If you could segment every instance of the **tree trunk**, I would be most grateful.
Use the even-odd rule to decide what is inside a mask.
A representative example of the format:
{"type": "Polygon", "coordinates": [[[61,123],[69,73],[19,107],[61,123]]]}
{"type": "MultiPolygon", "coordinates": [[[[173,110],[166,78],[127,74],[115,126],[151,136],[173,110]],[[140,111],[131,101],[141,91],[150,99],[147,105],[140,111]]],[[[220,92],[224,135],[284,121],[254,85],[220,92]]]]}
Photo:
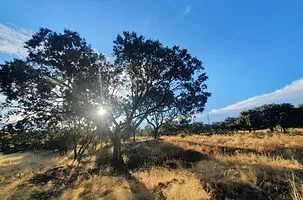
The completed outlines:
{"type": "Polygon", "coordinates": [[[283,133],[287,133],[287,128],[285,127],[280,128],[283,129],[283,133]]]}
{"type": "Polygon", "coordinates": [[[77,160],[78,156],[77,150],[77,146],[75,144],[73,148],[74,154],[74,160],[77,160]]]}
{"type": "Polygon", "coordinates": [[[74,160],[77,160],[78,156],[77,149],[77,141],[75,135],[73,137],[73,146],[74,156],[74,160]]]}
{"type": "Polygon", "coordinates": [[[123,162],[121,151],[121,137],[119,135],[115,135],[115,137],[114,135],[112,139],[113,145],[113,149],[112,166],[114,166],[116,168],[120,168],[122,167],[124,163],[123,162]]]}
{"type": "Polygon", "coordinates": [[[155,128],[154,131],[154,139],[157,140],[158,138],[158,128],[155,128]]]}
{"type": "Polygon", "coordinates": [[[133,135],[133,140],[134,144],[136,141],[135,137],[136,133],[134,130],[133,135]]]}

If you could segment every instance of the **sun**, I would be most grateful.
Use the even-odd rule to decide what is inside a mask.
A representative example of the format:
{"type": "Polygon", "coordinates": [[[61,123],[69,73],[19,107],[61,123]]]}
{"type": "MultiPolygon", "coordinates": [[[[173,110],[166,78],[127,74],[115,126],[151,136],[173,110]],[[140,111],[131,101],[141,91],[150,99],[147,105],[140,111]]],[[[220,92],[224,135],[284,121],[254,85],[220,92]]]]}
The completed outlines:
{"type": "Polygon", "coordinates": [[[98,115],[100,116],[104,116],[106,113],[107,112],[105,108],[101,107],[100,107],[98,111],[98,115]]]}

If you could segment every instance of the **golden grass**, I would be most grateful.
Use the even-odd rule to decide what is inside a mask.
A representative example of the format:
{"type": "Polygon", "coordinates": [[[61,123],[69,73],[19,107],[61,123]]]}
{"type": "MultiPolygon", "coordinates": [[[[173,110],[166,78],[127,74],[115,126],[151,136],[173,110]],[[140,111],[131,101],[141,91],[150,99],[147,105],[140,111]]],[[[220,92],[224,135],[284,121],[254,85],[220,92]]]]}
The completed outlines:
{"type": "Polygon", "coordinates": [[[199,180],[196,175],[186,170],[179,169],[175,170],[171,170],[166,168],[160,167],[154,167],[148,170],[136,172],[135,175],[150,191],[162,190],[163,195],[168,199],[173,199],[177,200],[182,199],[186,200],[205,199],[210,199],[210,196],[202,187],[199,180]]]}
{"type": "MultiPolygon", "coordinates": [[[[0,183],[1,199],[30,199],[35,194],[52,191],[58,187],[64,187],[56,198],[61,199],[191,199],[203,199],[232,198],[246,199],[248,195],[254,195],[263,191],[268,199],[285,199],[302,200],[303,192],[303,136],[294,136],[278,134],[269,135],[262,133],[246,133],[244,134],[204,136],[168,137],[161,137],[161,142],[154,142],[144,143],[142,138],[137,138],[142,142],[130,147],[126,153],[132,153],[146,155],[151,159],[158,161],[167,158],[172,158],[171,162],[177,162],[179,152],[190,150],[205,155],[205,158],[197,156],[198,160],[194,160],[186,167],[181,164],[175,165],[174,169],[165,164],[160,166],[151,164],[143,168],[135,168],[127,175],[107,173],[97,173],[89,174],[87,170],[95,167],[96,160],[95,156],[85,158],[85,163],[80,165],[80,172],[74,170],[63,179],[68,180],[75,172],[79,174],[71,186],[59,185],[55,181],[49,181],[46,185],[33,184],[28,181],[36,174],[44,172],[58,166],[72,165],[71,154],[63,156],[47,152],[19,153],[4,155],[0,154],[0,183]],[[146,151],[152,152],[147,155],[146,151]],[[248,192],[256,192],[251,194],[248,192]]],[[[101,167],[105,163],[111,148],[106,151],[98,151],[98,156],[102,158],[101,167]]],[[[135,159],[140,157],[125,155],[126,159],[135,159]]],[[[190,155],[197,155],[192,153],[190,155]]]]}
{"type": "Polygon", "coordinates": [[[255,150],[261,152],[263,151],[278,150],[285,148],[294,149],[298,149],[302,148],[303,142],[303,136],[300,135],[294,136],[276,133],[271,135],[264,133],[256,133],[242,134],[238,133],[233,135],[224,135],[202,136],[195,135],[193,136],[188,136],[184,138],[178,137],[162,137],[165,141],[178,143],[187,142],[194,142],[199,145],[222,146],[222,145],[228,147],[242,148],[250,150],[255,150]]]}
{"type": "Polygon", "coordinates": [[[257,135],[251,134],[236,134],[231,136],[227,135],[201,136],[189,136],[184,138],[178,137],[162,137],[164,141],[185,149],[191,149],[211,156],[216,159],[226,162],[253,165],[259,165],[283,169],[303,169],[303,164],[297,161],[294,157],[296,152],[303,152],[303,136],[292,136],[277,134],[268,137],[266,134],[257,135]]]}
{"type": "Polygon", "coordinates": [[[141,187],[132,181],[128,181],[123,177],[101,176],[94,176],[89,179],[80,181],[75,184],[77,189],[68,189],[62,194],[61,199],[116,199],[120,199],[124,200],[129,199],[152,199],[145,190],[141,187]],[[134,190],[137,193],[133,193],[134,190]],[[136,185],[135,187],[132,185],[136,185]]]}
{"type": "Polygon", "coordinates": [[[68,164],[71,162],[68,155],[64,157],[59,156],[48,152],[38,152],[34,153],[25,153],[5,154],[7,155],[0,154],[0,184],[1,198],[5,199],[9,198],[14,193],[14,199],[21,199],[26,198],[26,188],[24,185],[28,179],[34,175],[34,174],[42,171],[48,169],[55,167],[59,165],[68,164]]]}

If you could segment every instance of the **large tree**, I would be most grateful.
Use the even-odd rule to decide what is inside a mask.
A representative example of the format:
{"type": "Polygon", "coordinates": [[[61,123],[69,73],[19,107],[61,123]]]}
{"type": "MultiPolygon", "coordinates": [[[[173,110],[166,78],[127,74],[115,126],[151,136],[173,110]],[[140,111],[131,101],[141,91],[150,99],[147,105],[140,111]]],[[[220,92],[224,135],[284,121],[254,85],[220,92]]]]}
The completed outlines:
{"type": "Polygon", "coordinates": [[[294,107],[292,104],[288,103],[281,103],[283,104],[279,104],[278,109],[279,114],[278,119],[279,119],[278,123],[281,127],[281,131],[282,129],[283,133],[286,133],[288,128],[293,127],[297,127],[299,123],[298,122],[298,116],[300,115],[299,110],[299,109],[294,107]]]}
{"type": "Polygon", "coordinates": [[[186,49],[182,49],[177,46],[170,47],[165,47],[158,41],[147,39],[133,32],[123,32],[123,35],[118,35],[114,43],[115,66],[123,70],[121,76],[124,81],[124,90],[125,96],[120,102],[122,110],[120,118],[124,118],[120,124],[115,122],[114,145],[114,161],[119,164],[122,162],[120,150],[120,140],[121,136],[129,127],[136,128],[149,116],[156,112],[166,112],[171,109],[177,109],[183,114],[194,114],[198,112],[202,112],[210,93],[206,91],[207,87],[205,83],[207,79],[202,62],[188,53],[186,49]]]}
{"type": "Polygon", "coordinates": [[[37,33],[26,43],[25,47],[28,51],[28,55],[25,60],[16,59],[1,66],[0,75],[1,79],[0,92],[6,96],[6,101],[3,105],[10,111],[6,117],[8,118],[12,115],[19,116],[15,128],[24,130],[33,129],[40,129],[44,130],[57,129],[65,129],[67,133],[71,135],[76,159],[78,157],[77,150],[77,145],[83,141],[81,135],[86,132],[85,141],[91,141],[95,136],[97,131],[96,116],[92,113],[100,104],[100,90],[99,75],[104,72],[103,77],[104,83],[108,82],[109,72],[104,56],[100,55],[94,51],[78,33],[67,30],[59,34],[48,29],[43,28],[37,33]],[[86,134],[90,134],[88,139],[86,134]]]}
{"type": "Polygon", "coordinates": [[[277,125],[279,121],[279,105],[277,104],[266,104],[259,107],[263,120],[263,122],[266,128],[269,128],[272,133],[276,128],[277,125]]]}
{"type": "MultiPolygon", "coordinates": [[[[91,129],[86,133],[93,134],[104,132],[110,132],[113,145],[114,146],[112,164],[119,167],[123,164],[121,153],[121,137],[135,129],[149,116],[156,112],[167,112],[172,109],[177,109],[180,114],[190,115],[203,111],[205,103],[210,95],[205,84],[207,78],[201,61],[189,54],[186,50],[175,46],[171,48],[163,46],[159,41],[147,40],[142,36],[135,33],[125,32],[117,37],[114,43],[113,53],[115,60],[114,64],[107,63],[103,56],[93,50],[78,33],[66,30],[62,35],[47,29],[42,29],[25,44],[29,54],[25,60],[16,60],[8,62],[1,66],[0,74],[1,78],[1,92],[7,96],[5,107],[18,107],[12,111],[22,116],[23,127],[43,128],[56,127],[66,128],[75,135],[75,139],[82,126],[91,129]],[[95,111],[101,108],[107,111],[105,116],[98,118],[95,111]]],[[[75,149],[78,144],[75,140],[75,149]]]]}
{"type": "Polygon", "coordinates": [[[242,111],[240,114],[240,116],[246,119],[246,126],[249,131],[254,130],[258,130],[264,128],[264,125],[262,116],[260,110],[259,112],[259,108],[254,108],[246,111],[242,111]]]}

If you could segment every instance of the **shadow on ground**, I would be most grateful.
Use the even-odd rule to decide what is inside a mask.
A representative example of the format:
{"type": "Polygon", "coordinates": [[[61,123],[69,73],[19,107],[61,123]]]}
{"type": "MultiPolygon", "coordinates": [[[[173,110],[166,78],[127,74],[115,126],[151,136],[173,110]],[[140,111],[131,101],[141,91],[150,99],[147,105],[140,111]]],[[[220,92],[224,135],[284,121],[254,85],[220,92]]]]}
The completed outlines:
{"type": "Polygon", "coordinates": [[[146,141],[148,142],[143,142],[137,143],[134,147],[134,145],[125,146],[123,152],[123,157],[127,168],[131,170],[137,169],[143,167],[162,166],[170,168],[175,169],[179,167],[186,168],[191,168],[192,164],[198,161],[205,160],[209,159],[208,155],[200,153],[200,152],[192,150],[186,150],[182,148],[176,146],[172,144],[161,141],[146,141]]]}
{"type": "Polygon", "coordinates": [[[86,172],[83,169],[83,168],[71,166],[61,166],[59,167],[53,168],[46,171],[45,172],[34,175],[28,182],[33,185],[38,186],[44,186],[48,185],[45,190],[40,190],[32,192],[31,195],[30,199],[53,199],[54,197],[58,197],[62,194],[65,189],[69,188],[73,188],[75,182],[79,176],[84,176],[86,172]]]}

